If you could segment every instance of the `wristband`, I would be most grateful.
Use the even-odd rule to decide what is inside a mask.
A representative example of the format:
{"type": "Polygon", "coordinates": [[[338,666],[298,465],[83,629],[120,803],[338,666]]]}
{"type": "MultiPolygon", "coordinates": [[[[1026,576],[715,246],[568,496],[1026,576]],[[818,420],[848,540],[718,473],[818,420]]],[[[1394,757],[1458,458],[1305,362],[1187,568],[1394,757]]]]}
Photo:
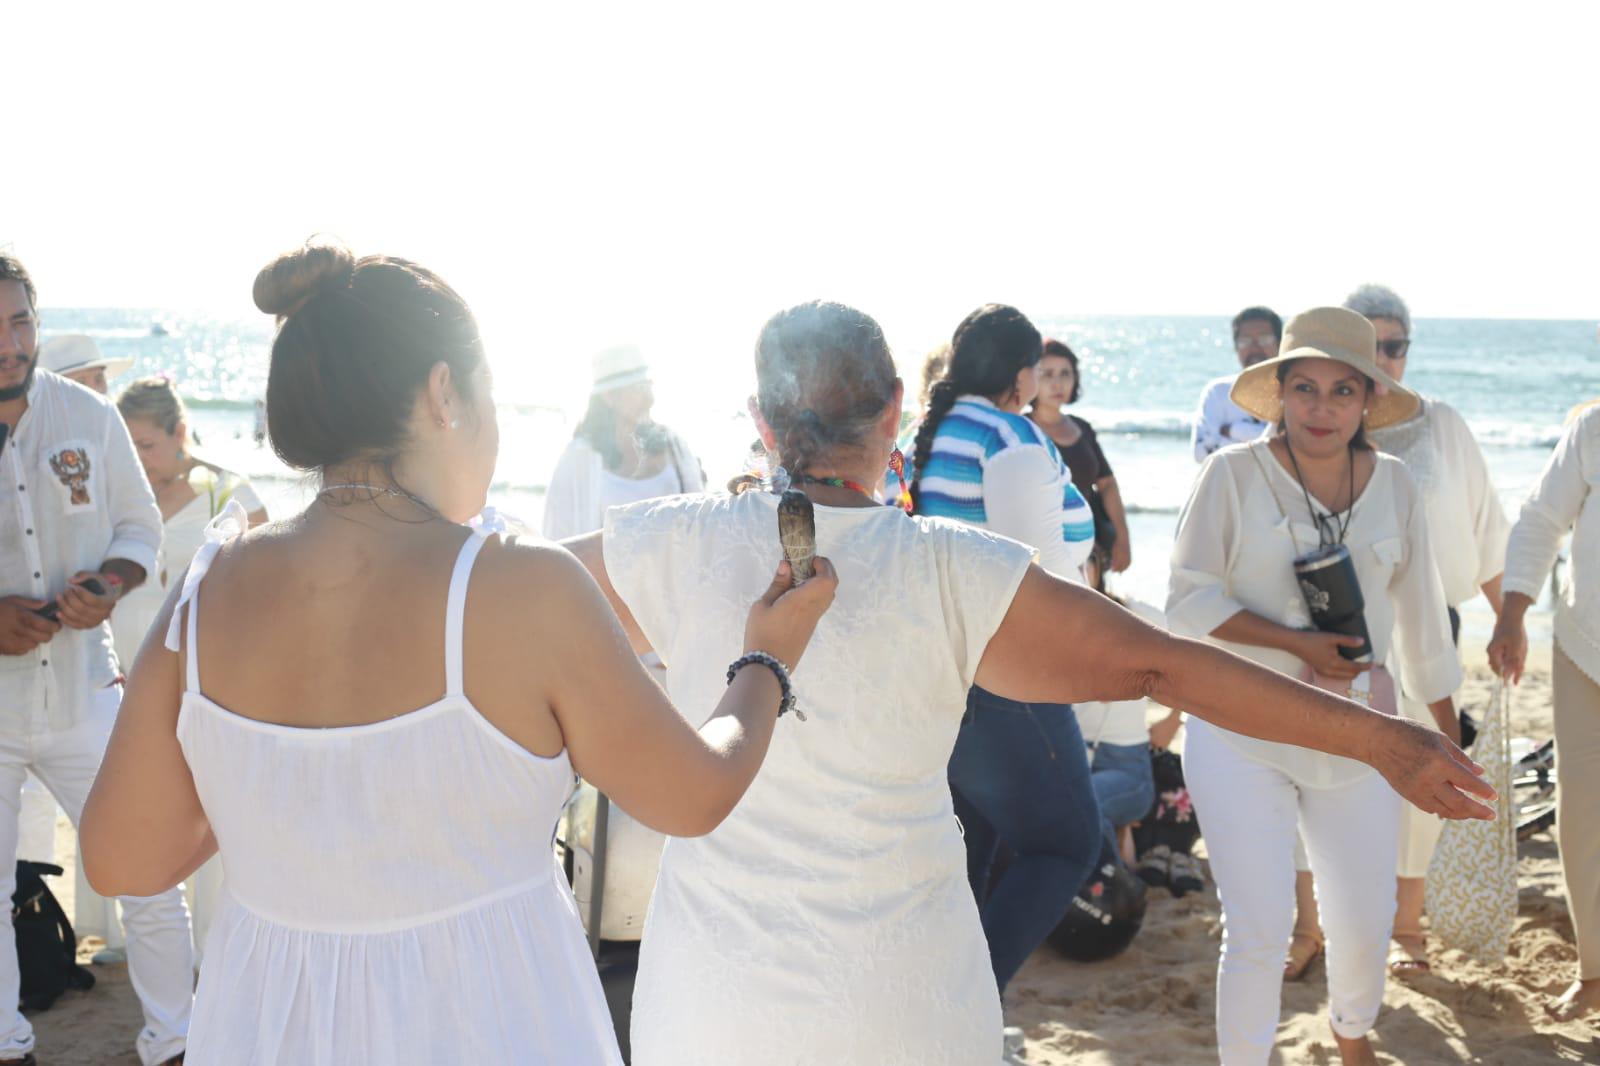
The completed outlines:
{"type": "Polygon", "coordinates": [[[738,672],[747,665],[762,665],[771,670],[780,684],[781,698],[778,713],[779,718],[793,709],[798,720],[807,721],[806,716],[798,709],[792,687],[788,668],[777,658],[765,652],[754,651],[744,655],[732,663],[727,672],[727,683],[731,685],[738,672]]]}

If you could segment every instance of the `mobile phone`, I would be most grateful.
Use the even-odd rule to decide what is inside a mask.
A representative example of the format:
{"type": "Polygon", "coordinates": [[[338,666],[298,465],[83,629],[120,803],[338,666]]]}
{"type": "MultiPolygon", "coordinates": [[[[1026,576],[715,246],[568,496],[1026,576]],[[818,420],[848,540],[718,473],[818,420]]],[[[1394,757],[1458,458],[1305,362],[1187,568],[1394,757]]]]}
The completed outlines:
{"type": "MultiPolygon", "coordinates": [[[[59,611],[59,603],[53,600],[42,607],[36,609],[35,613],[46,620],[54,622],[58,621],[59,611]]],[[[105,588],[96,578],[87,578],[78,585],[96,596],[105,596],[105,588]]]]}

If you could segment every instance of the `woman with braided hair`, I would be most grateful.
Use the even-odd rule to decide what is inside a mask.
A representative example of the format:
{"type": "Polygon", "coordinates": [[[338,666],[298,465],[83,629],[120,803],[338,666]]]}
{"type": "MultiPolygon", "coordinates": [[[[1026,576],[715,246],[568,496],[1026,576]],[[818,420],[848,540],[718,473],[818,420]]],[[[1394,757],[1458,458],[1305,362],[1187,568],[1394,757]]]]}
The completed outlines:
{"type": "MultiPolygon", "coordinates": [[[[950,786],[965,833],[969,878],[981,912],[996,982],[1001,991],[1059,921],[1100,854],[1100,819],[1084,743],[1073,710],[1066,704],[1019,703],[974,686],[949,767],[950,786]],[[1002,842],[1013,858],[998,880],[990,876],[1002,842]]],[[[1038,550],[1040,565],[1055,575],[1076,580],[1093,546],[1093,515],[1072,482],[1070,470],[1046,432],[1022,413],[1038,393],[1036,369],[1042,353],[1042,335],[1019,310],[1005,305],[985,305],[966,317],[954,332],[949,370],[931,391],[929,408],[916,437],[912,497],[918,514],[951,518],[1022,541],[1038,550]]]]}

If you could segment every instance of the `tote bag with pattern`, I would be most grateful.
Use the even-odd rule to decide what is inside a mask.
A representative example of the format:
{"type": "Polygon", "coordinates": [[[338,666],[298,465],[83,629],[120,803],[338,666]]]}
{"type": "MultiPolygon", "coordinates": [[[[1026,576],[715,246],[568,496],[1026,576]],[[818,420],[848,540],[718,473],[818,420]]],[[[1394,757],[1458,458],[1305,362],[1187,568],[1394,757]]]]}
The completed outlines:
{"type": "Polygon", "coordinates": [[[1447,947],[1459,950],[1484,963],[1498,964],[1507,952],[1518,904],[1517,859],[1510,748],[1510,689],[1503,683],[1497,683],[1484,722],[1469,754],[1484,768],[1487,781],[1498,793],[1494,821],[1470,820],[1446,822],[1425,878],[1425,901],[1433,933],[1447,947]]]}

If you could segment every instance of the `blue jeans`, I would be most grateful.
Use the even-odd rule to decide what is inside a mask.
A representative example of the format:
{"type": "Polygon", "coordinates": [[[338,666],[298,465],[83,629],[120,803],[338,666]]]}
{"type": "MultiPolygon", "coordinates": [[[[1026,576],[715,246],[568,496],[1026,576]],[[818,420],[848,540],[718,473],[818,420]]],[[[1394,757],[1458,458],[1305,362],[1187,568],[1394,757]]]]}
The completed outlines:
{"type": "Polygon", "coordinates": [[[1018,703],[974,687],[950,762],[949,775],[956,811],[964,826],[969,876],[978,904],[1000,992],[1057,924],[1101,854],[1101,816],[1091,783],[1086,747],[1070,705],[1018,703]],[[991,887],[989,881],[997,849],[1003,842],[1012,854],[1011,863],[991,887]]]}
{"type": "Polygon", "coordinates": [[[1144,819],[1156,798],[1149,751],[1147,744],[1119,745],[1102,743],[1095,746],[1091,755],[1091,783],[1100,808],[1103,835],[1110,842],[1114,853],[1120,853],[1116,839],[1116,828],[1144,819]]]}

